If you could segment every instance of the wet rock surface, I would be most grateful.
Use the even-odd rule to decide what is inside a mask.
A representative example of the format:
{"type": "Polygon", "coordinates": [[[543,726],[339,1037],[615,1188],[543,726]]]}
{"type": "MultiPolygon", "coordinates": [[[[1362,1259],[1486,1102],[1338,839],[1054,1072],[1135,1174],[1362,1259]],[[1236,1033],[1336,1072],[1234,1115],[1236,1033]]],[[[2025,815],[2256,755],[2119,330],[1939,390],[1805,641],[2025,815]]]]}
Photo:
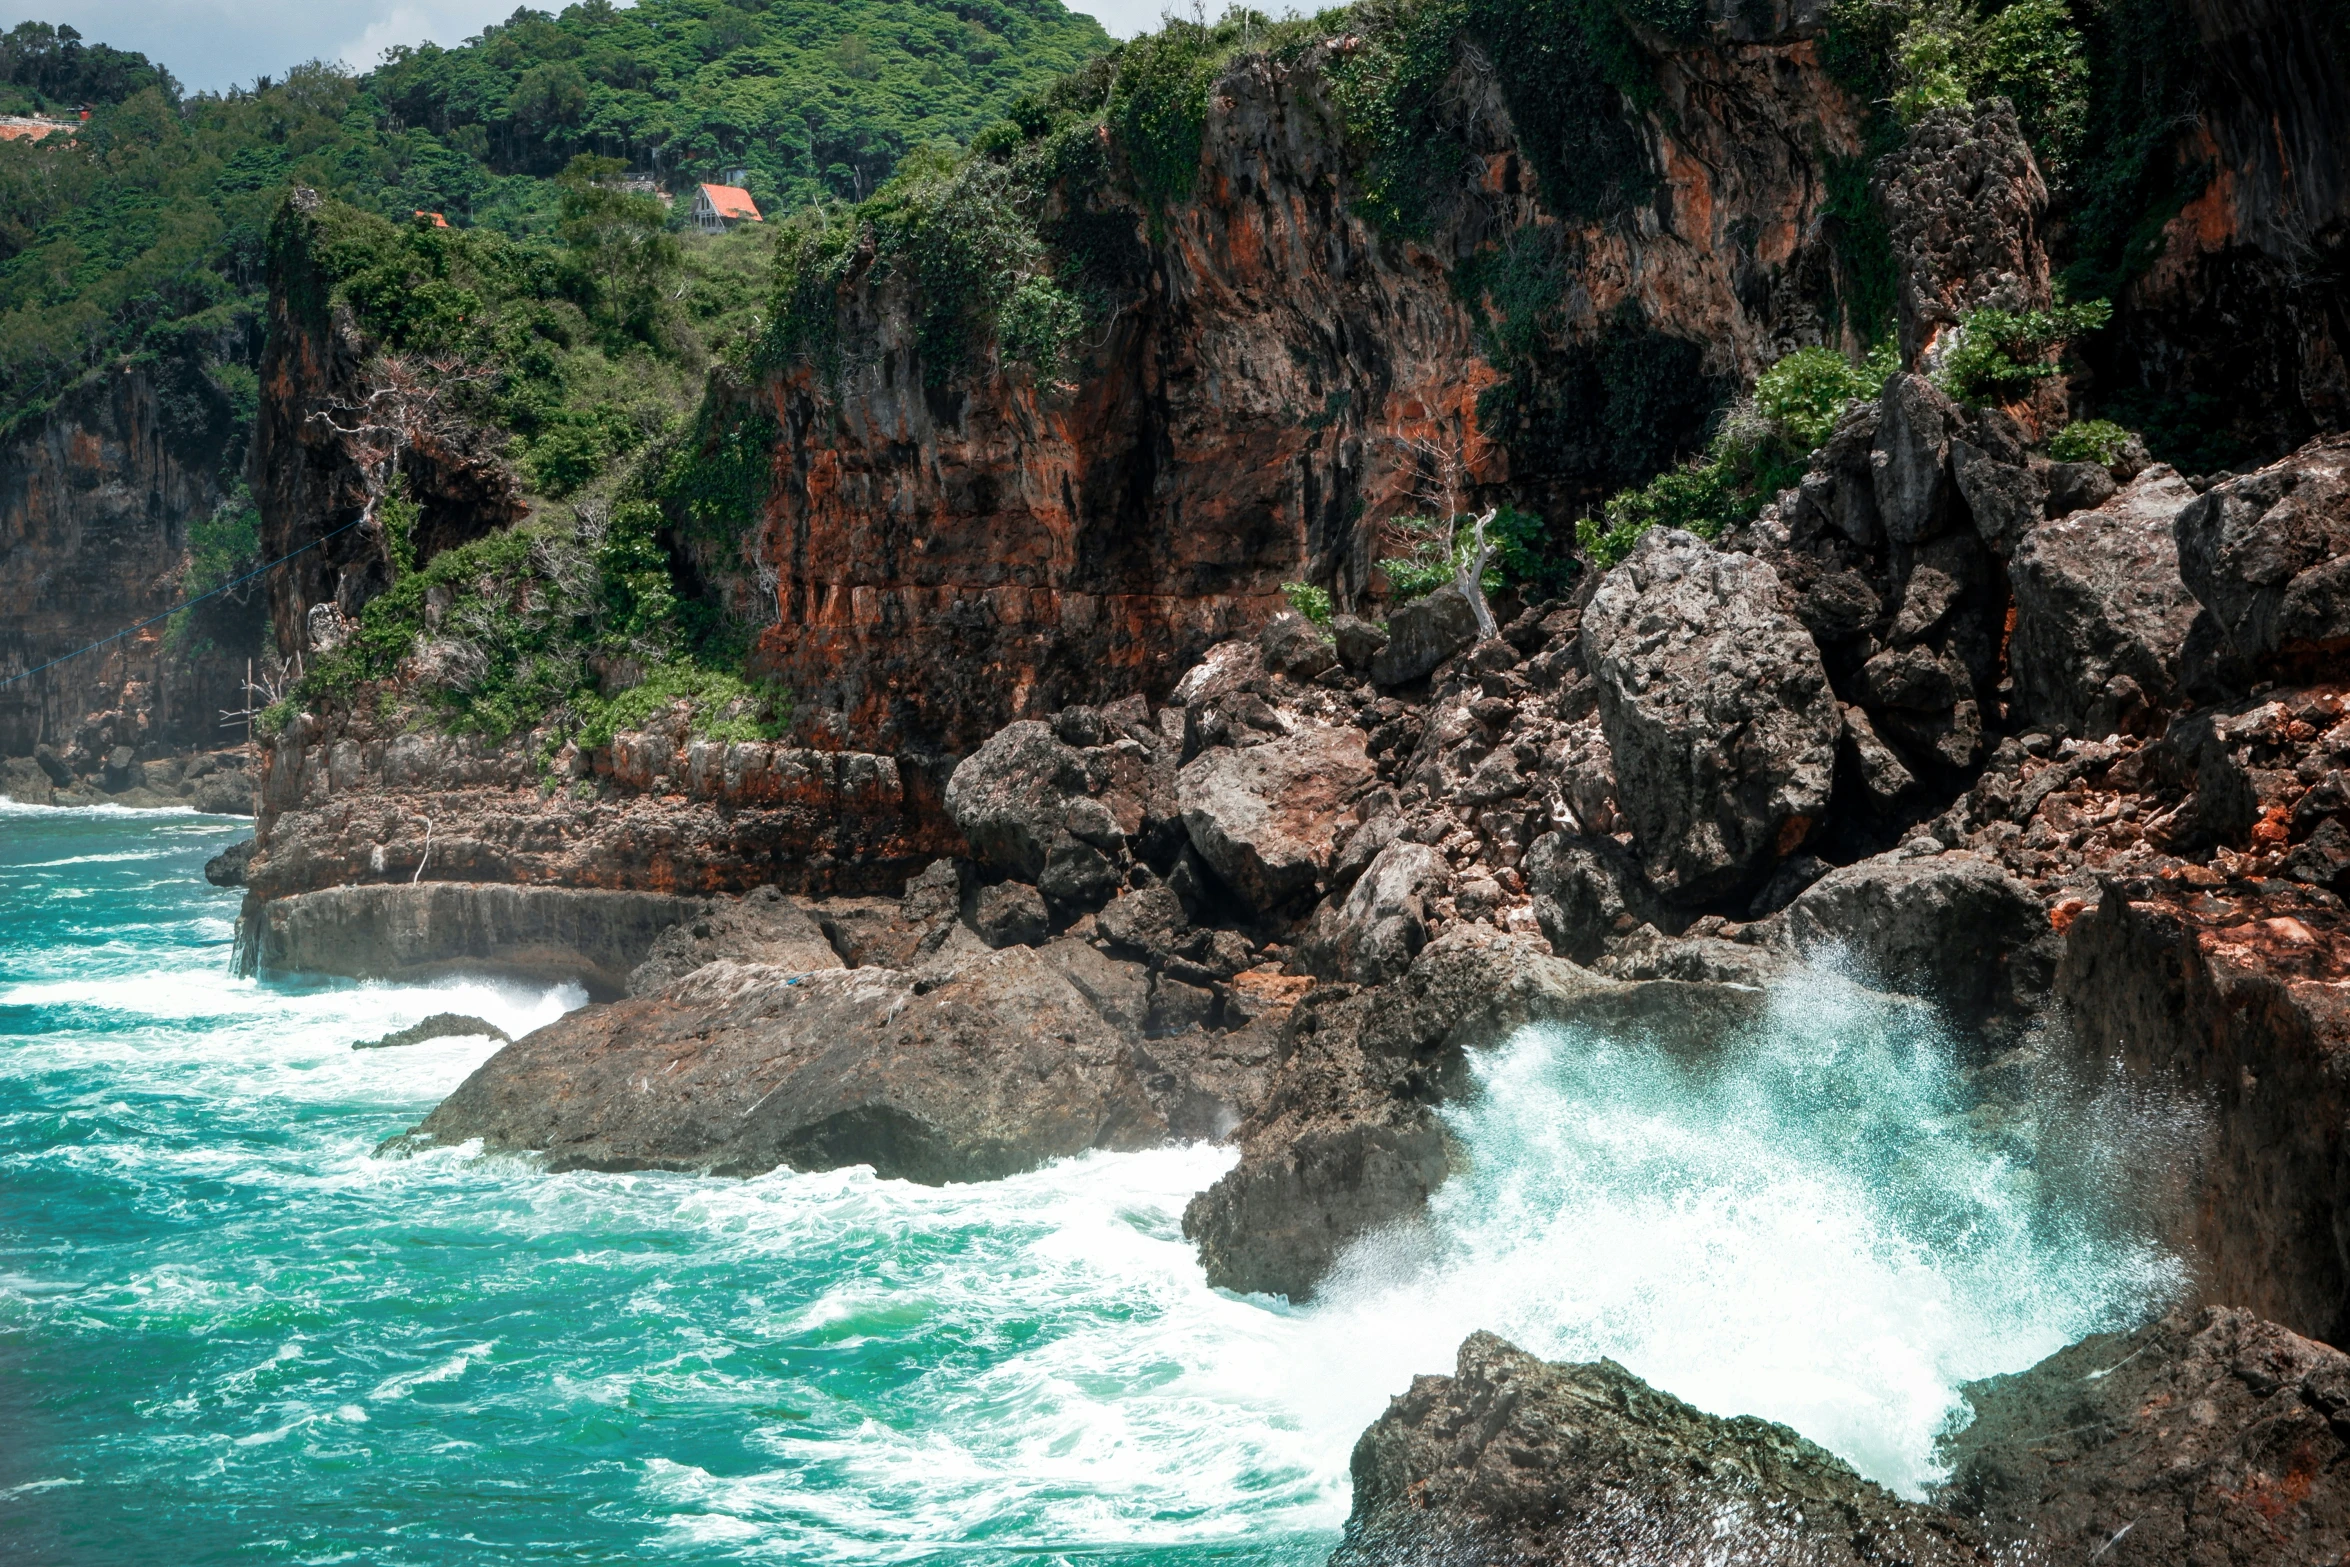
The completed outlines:
{"type": "Polygon", "coordinates": [[[1463,1341],[1452,1377],[1420,1376],[1363,1435],[1352,1456],[1354,1502],[1333,1567],[1570,1563],[1592,1567],[1693,1567],[1722,1561],[1808,1567],[1987,1567],[1993,1559],[1967,1524],[1937,1509],[1904,1502],[1788,1428],[1749,1417],[1715,1418],[1655,1389],[1610,1360],[1576,1365],[1543,1362],[1487,1332],[1463,1341]]]}
{"type": "Polygon", "coordinates": [[[726,960],[702,967],[657,994],[571,1015],[503,1050],[431,1113],[415,1135],[426,1142],[483,1139],[487,1147],[542,1153],[550,1168],[664,1168],[748,1175],[781,1166],[812,1170],[867,1163],[883,1176],[933,1183],[996,1178],[1092,1148],[1145,1148],[1168,1137],[1168,1118],[1145,1084],[1146,1067],[1126,1034],[1035,949],[1020,947],[975,955],[940,975],[867,968],[798,973],[726,960]]]}
{"type": "Polygon", "coordinates": [[[2350,1357],[2238,1309],[2212,1307],[2168,1317],[2132,1332],[2092,1336],[2024,1372],[1967,1387],[1974,1419],[1944,1446],[1953,1473],[1937,1498],[1977,1527],[2000,1559],[2118,1564],[2235,1563],[2299,1567],[2338,1562],[2350,1548],[2350,1357]]]}

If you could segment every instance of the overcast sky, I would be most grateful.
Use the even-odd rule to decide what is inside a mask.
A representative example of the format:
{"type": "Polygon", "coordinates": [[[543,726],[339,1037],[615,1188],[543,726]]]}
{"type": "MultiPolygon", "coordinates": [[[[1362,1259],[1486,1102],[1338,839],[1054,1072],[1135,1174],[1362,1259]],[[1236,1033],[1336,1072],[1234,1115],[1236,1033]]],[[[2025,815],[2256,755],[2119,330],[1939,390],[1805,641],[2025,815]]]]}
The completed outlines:
{"type": "MultiPolygon", "coordinates": [[[[386,46],[432,41],[451,46],[512,12],[519,0],[52,0],[48,5],[0,0],[0,29],[30,19],[72,24],[87,40],[142,52],[167,68],[190,90],[220,90],[313,58],[339,58],[361,69],[372,65],[386,46]]],[[[1124,38],[1154,26],[1169,0],[1087,0],[1072,7],[1096,16],[1111,33],[1124,38]]],[[[560,10],[565,0],[540,0],[537,9],[560,10]]]]}

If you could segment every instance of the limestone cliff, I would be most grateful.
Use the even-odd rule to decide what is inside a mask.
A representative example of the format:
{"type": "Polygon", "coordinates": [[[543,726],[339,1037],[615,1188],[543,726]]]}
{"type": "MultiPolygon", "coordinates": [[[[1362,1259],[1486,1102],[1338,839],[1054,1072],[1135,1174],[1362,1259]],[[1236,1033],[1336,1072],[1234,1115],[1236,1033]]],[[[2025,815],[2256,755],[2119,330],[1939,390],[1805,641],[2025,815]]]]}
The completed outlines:
{"type": "Polygon", "coordinates": [[[1466,48],[1444,86],[1441,117],[1465,164],[1418,238],[1384,235],[1361,214],[1363,160],[1332,102],[1331,69],[1362,40],[1341,36],[1288,58],[1244,54],[1213,83],[1193,196],[1158,218],[1117,182],[1058,193],[1118,234],[1121,258],[1107,319],[1064,388],[992,362],[941,390],[922,362],[916,300],[872,257],[841,292],[838,375],[800,363],[757,388],[783,432],[772,499],[750,551],[775,575],[780,616],[760,648],[840,743],[961,755],[1006,721],[1137,689],[1161,696],[1201,648],[1272,614],[1285,580],[1321,582],[1348,608],[1376,592],[1381,520],[1425,507],[1426,443],[1460,454],[1476,494],[1558,517],[1700,445],[1706,416],[1763,365],[1794,347],[1836,338],[1842,291],[1825,215],[1824,158],[1857,148],[1853,108],[1821,71],[1809,28],[1791,25],[1662,54],[1656,68],[1664,99],[1633,131],[1656,183],[1650,200],[1602,217],[1560,217],[1542,190],[1490,61],[1466,48]],[[1489,338],[1505,305],[1475,293],[1473,262],[1527,257],[1557,298],[1517,384],[1489,338]]]}
{"type": "MultiPolygon", "coordinates": [[[[91,377],[0,449],[0,676],[23,672],[170,608],[180,599],[190,564],[191,531],[231,500],[221,458],[227,420],[205,418],[203,407],[165,406],[170,392],[143,368],[125,367],[91,377]]],[[[243,736],[221,728],[221,710],[239,708],[247,658],[259,651],[263,612],[257,591],[213,601],[176,629],[162,622],[73,661],[0,687],[0,756],[24,757],[45,746],[67,774],[97,774],[120,746],[151,756],[161,749],[216,746],[243,736]]]]}

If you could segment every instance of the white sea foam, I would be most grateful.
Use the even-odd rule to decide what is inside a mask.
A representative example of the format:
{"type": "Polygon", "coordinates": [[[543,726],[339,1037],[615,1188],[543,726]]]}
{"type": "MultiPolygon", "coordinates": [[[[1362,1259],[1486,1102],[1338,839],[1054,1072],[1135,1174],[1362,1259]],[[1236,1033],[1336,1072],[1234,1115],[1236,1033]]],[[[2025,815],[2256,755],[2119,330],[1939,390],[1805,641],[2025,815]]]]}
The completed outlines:
{"type": "Polygon", "coordinates": [[[357,1471],[420,1477],[406,1529],[486,1527],[460,1498],[486,1450],[524,1486],[556,1486],[645,1550],[820,1564],[1194,1546],[1320,1558],[1349,1503],[1345,1464],[1355,1436],[1416,1373],[1447,1370],[1465,1333],[1491,1327],[1545,1356],[1608,1356],[1706,1409],[1783,1419],[1892,1485],[1917,1490],[1960,1381],[2018,1367],[2161,1296],[2177,1275],[2160,1252],[2089,1223],[2051,1225],[2010,1153],[1976,1140],[1943,1043],[1914,1019],[1822,979],[1782,992],[1766,1022],[1701,1072],[1634,1041],[1534,1029],[1476,1062],[1480,1092],[1446,1112],[1464,1161],[1423,1224],[1357,1246],[1319,1302],[1303,1309],[1207,1289],[1179,1215],[1236,1157],[1224,1147],[1090,1155],[996,1183],[924,1188],[857,1169],[720,1181],[665,1173],[560,1173],[468,1146],[379,1161],[374,1144],[412,1122],[495,1050],[481,1038],[357,1053],[348,1047],[442,1011],[478,1014],[518,1036],[585,1001],[578,992],[454,980],[430,986],[254,984],[225,971],[226,901],[133,913],[74,948],[36,949],[0,987],[0,1006],[38,1010],[40,1032],[0,1041],[0,1069],[41,1121],[8,1172],[103,1194],[108,1227],[10,1254],[0,1313],[43,1345],[117,1357],[179,1345],[122,1441],[161,1495],[285,1520],[357,1471]]]}

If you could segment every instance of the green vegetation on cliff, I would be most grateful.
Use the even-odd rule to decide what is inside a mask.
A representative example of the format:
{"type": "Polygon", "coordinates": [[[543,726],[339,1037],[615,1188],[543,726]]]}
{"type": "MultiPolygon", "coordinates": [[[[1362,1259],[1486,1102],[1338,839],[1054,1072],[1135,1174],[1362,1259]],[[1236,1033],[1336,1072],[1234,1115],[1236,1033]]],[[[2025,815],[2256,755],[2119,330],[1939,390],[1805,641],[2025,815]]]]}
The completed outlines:
{"type": "Polygon", "coordinates": [[[167,433],[238,472],[251,411],[267,222],[285,188],[302,183],[385,219],[423,210],[516,239],[549,236],[584,219],[561,176],[581,154],[618,160],[677,192],[737,170],[769,212],[872,194],[912,148],[971,137],[1016,99],[1061,77],[1108,43],[1097,24],[1051,0],[646,0],[627,9],[589,0],[554,15],[524,10],[459,47],[395,51],[365,77],[317,62],[228,93],[183,97],[167,72],[142,58],[27,22],[0,39],[0,105],[39,110],[88,101],[94,112],[74,135],[0,143],[0,436],[37,416],[79,376],[125,357],[151,365],[166,389],[167,433]]]}

